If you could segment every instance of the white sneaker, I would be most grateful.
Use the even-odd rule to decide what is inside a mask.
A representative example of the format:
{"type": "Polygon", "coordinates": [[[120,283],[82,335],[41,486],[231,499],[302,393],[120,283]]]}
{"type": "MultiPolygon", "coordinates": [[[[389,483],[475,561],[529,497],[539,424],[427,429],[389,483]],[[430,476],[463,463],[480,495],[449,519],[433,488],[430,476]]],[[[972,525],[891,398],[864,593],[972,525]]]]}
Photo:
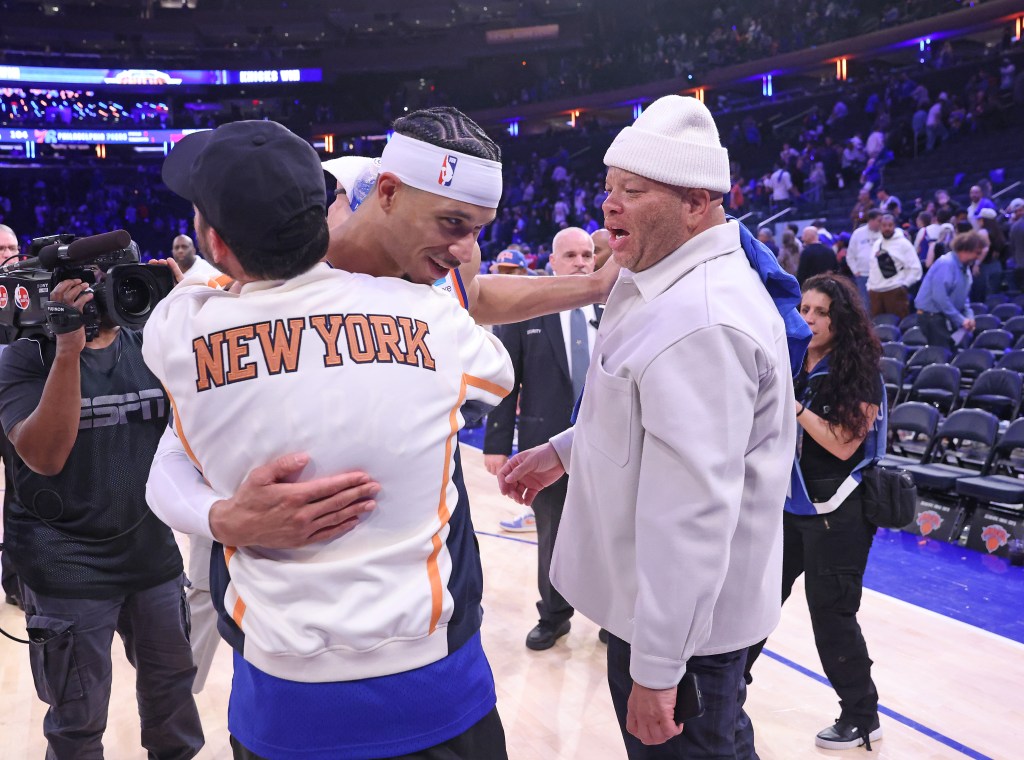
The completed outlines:
{"type": "Polygon", "coordinates": [[[501,529],[507,532],[536,532],[536,519],[533,511],[528,511],[511,520],[503,520],[499,522],[501,529]]]}

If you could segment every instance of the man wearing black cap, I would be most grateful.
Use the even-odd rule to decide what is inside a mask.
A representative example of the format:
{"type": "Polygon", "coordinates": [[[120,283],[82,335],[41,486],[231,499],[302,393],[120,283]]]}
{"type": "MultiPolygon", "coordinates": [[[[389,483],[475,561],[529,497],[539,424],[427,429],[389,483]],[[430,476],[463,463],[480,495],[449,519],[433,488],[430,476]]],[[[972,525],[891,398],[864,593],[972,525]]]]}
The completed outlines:
{"type": "MultiPolygon", "coordinates": [[[[281,550],[226,541],[217,518],[192,530],[224,540],[211,563],[211,585],[223,635],[236,648],[229,723],[235,757],[505,757],[504,736],[496,711],[493,679],[480,643],[479,567],[467,505],[457,484],[454,442],[463,423],[462,408],[496,405],[512,385],[512,366],[502,344],[455,303],[421,285],[345,272],[321,262],[328,242],[323,175],[316,153],[307,143],[274,122],[242,121],[182,139],[163,166],[164,182],[195,205],[197,235],[214,263],[241,287],[233,293],[186,280],[156,308],[146,327],[146,361],[168,389],[179,442],[217,494],[238,492],[256,465],[300,450],[298,484],[360,466],[374,473],[378,483],[357,482],[354,505],[313,524],[315,545],[281,550]]],[[[456,166],[443,198],[468,197],[481,201],[451,215],[472,229],[490,220],[500,192],[500,172],[488,161],[406,145],[406,188],[393,187],[397,203],[418,203],[413,184],[438,180],[434,157],[456,166]]],[[[417,262],[429,272],[432,259],[417,262]]]]}

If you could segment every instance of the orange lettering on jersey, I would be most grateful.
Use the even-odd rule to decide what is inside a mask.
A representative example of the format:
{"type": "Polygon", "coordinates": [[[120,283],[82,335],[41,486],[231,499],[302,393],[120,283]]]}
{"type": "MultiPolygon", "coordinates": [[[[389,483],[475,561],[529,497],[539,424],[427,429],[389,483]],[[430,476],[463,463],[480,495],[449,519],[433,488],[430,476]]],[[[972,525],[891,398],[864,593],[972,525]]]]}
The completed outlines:
{"type": "Polygon", "coordinates": [[[224,332],[211,334],[208,339],[196,338],[193,342],[193,350],[196,362],[196,387],[198,392],[221,386],[226,382],[223,356],[224,332]]]}
{"type": "Polygon", "coordinates": [[[254,325],[246,325],[224,331],[223,336],[227,344],[228,366],[226,377],[228,383],[237,382],[255,378],[258,371],[255,362],[241,363],[249,354],[249,345],[243,341],[252,340],[255,336],[254,325]]]}
{"type": "Polygon", "coordinates": [[[342,315],[337,314],[333,315],[317,315],[309,317],[310,323],[325,346],[325,352],[323,361],[325,367],[339,366],[343,365],[343,359],[338,346],[338,339],[343,325],[344,319],[342,315]]]}
{"type": "Polygon", "coordinates": [[[375,360],[376,352],[368,319],[365,315],[355,314],[345,316],[345,326],[348,345],[348,352],[353,361],[357,363],[367,363],[375,360]]]}
{"type": "Polygon", "coordinates": [[[291,373],[297,370],[302,335],[305,325],[305,318],[290,318],[286,329],[284,320],[275,320],[273,324],[273,333],[271,322],[262,322],[255,325],[255,331],[259,338],[268,370],[271,375],[279,374],[282,370],[291,373]]]}
{"type": "Polygon", "coordinates": [[[400,348],[401,336],[395,318],[387,315],[369,315],[369,320],[373,330],[374,339],[377,346],[377,362],[388,363],[394,362],[405,363],[406,359],[405,354],[400,348]]]}
{"type": "Polygon", "coordinates": [[[429,333],[428,324],[420,320],[415,320],[415,327],[412,319],[405,317],[397,317],[405,338],[406,350],[405,363],[431,370],[435,370],[435,362],[425,342],[426,337],[429,333]]]}

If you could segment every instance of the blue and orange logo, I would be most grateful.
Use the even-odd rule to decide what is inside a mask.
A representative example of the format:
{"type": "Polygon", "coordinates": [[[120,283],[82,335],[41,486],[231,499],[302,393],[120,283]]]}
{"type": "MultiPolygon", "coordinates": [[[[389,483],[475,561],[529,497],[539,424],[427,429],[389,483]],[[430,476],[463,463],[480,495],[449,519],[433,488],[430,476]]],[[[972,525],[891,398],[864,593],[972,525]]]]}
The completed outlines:
{"type": "Polygon", "coordinates": [[[1002,526],[990,524],[982,531],[981,536],[989,553],[993,553],[1001,547],[1006,545],[1009,538],[1009,533],[1002,526]]]}
{"type": "Polygon", "coordinates": [[[922,536],[926,536],[941,527],[943,520],[941,516],[936,512],[932,510],[928,510],[920,513],[916,518],[916,522],[920,529],[922,536]]]}
{"type": "Polygon", "coordinates": [[[439,175],[438,184],[447,187],[451,186],[458,161],[457,157],[449,155],[445,155],[439,175]]]}

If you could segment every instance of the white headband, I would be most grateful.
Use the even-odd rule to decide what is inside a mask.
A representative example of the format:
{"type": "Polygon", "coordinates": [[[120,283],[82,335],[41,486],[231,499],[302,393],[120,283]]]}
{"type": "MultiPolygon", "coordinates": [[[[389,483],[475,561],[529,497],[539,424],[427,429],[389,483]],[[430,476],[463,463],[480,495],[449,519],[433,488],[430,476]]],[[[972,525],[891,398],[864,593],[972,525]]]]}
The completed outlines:
{"type": "Polygon", "coordinates": [[[420,190],[456,200],[492,209],[498,208],[502,190],[501,163],[450,150],[419,140],[395,133],[384,149],[381,159],[380,171],[394,174],[405,183],[420,190]]]}

